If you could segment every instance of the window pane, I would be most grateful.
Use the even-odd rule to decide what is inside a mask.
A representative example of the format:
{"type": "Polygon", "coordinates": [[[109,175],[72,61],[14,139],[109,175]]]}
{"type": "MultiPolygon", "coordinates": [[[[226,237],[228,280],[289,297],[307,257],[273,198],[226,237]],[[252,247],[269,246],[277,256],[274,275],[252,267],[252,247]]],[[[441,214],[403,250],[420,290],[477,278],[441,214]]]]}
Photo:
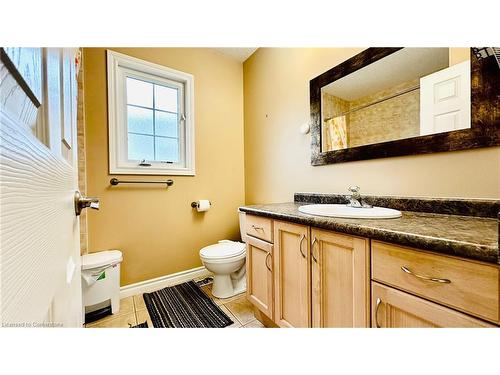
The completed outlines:
{"type": "Polygon", "coordinates": [[[132,106],[129,105],[127,109],[128,121],[128,131],[131,132],[147,134],[153,134],[153,110],[146,109],[132,106]]]}
{"type": "Polygon", "coordinates": [[[127,104],[131,104],[153,108],[153,84],[139,80],[133,78],[127,77],[126,81],[127,95],[127,104]]]}
{"type": "Polygon", "coordinates": [[[154,146],[153,142],[154,138],[153,136],[141,135],[132,134],[128,133],[128,156],[129,160],[140,160],[144,159],[149,160],[154,160],[154,146]]]}
{"type": "Polygon", "coordinates": [[[172,137],[178,137],[178,129],[177,114],[175,114],[164,112],[155,111],[155,127],[156,125],[155,133],[156,135],[172,137]]]}
{"type": "Polygon", "coordinates": [[[176,113],[178,112],[178,105],[177,96],[178,90],[168,87],[156,85],[154,86],[155,94],[155,108],[176,113]]]}
{"type": "Polygon", "coordinates": [[[166,161],[179,162],[179,148],[178,139],[167,138],[155,137],[156,147],[156,161],[166,161]]]}

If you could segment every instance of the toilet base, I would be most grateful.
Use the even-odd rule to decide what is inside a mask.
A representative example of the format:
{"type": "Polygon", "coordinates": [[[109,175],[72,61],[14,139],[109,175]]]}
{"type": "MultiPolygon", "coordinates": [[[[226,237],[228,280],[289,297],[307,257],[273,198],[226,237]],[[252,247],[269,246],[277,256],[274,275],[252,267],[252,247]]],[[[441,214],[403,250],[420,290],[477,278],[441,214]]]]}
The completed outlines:
{"type": "Polygon", "coordinates": [[[215,275],[215,273],[213,277],[212,294],[214,297],[223,299],[228,298],[246,291],[246,279],[244,276],[238,280],[233,280],[230,274],[222,275],[215,275]]]}

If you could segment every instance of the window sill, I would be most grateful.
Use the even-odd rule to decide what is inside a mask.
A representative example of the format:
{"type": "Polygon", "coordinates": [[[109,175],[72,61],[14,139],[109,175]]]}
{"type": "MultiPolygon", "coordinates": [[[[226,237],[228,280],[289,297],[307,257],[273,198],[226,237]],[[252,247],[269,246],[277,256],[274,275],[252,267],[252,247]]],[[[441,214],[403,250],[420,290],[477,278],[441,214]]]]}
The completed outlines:
{"type": "Polygon", "coordinates": [[[110,174],[113,175],[169,175],[167,176],[176,175],[195,176],[195,172],[194,168],[181,168],[183,167],[175,168],[161,168],[149,167],[139,168],[135,166],[133,167],[118,167],[110,168],[110,174]]]}

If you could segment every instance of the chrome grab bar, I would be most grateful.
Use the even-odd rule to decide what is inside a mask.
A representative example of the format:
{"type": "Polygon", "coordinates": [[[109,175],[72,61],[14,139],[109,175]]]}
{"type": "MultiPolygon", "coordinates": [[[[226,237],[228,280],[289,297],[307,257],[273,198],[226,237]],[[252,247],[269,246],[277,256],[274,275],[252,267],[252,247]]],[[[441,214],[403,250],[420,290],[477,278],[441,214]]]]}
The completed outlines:
{"type": "Polygon", "coordinates": [[[110,178],[110,184],[113,186],[124,183],[130,184],[128,183],[142,183],[161,184],[165,184],[168,186],[172,186],[174,182],[174,181],[170,179],[163,181],[146,181],[148,180],[143,181],[125,180],[120,180],[116,178],[112,178],[111,180],[110,178]]]}
{"type": "Polygon", "coordinates": [[[408,274],[420,279],[424,280],[429,281],[446,284],[450,283],[452,282],[448,279],[441,278],[437,278],[421,275],[415,273],[411,271],[411,270],[404,266],[401,266],[401,270],[408,274]]]}

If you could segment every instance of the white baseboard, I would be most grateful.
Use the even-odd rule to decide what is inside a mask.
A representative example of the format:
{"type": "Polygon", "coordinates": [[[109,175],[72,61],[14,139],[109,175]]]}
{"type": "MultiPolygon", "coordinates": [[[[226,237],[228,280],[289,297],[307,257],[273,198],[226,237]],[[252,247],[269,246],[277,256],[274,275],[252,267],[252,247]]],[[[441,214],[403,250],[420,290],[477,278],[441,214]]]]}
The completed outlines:
{"type": "Polygon", "coordinates": [[[160,277],[136,283],[123,286],[120,289],[120,298],[123,298],[138,294],[150,292],[170,286],[192,280],[192,279],[210,276],[212,274],[203,266],[160,277]]]}

